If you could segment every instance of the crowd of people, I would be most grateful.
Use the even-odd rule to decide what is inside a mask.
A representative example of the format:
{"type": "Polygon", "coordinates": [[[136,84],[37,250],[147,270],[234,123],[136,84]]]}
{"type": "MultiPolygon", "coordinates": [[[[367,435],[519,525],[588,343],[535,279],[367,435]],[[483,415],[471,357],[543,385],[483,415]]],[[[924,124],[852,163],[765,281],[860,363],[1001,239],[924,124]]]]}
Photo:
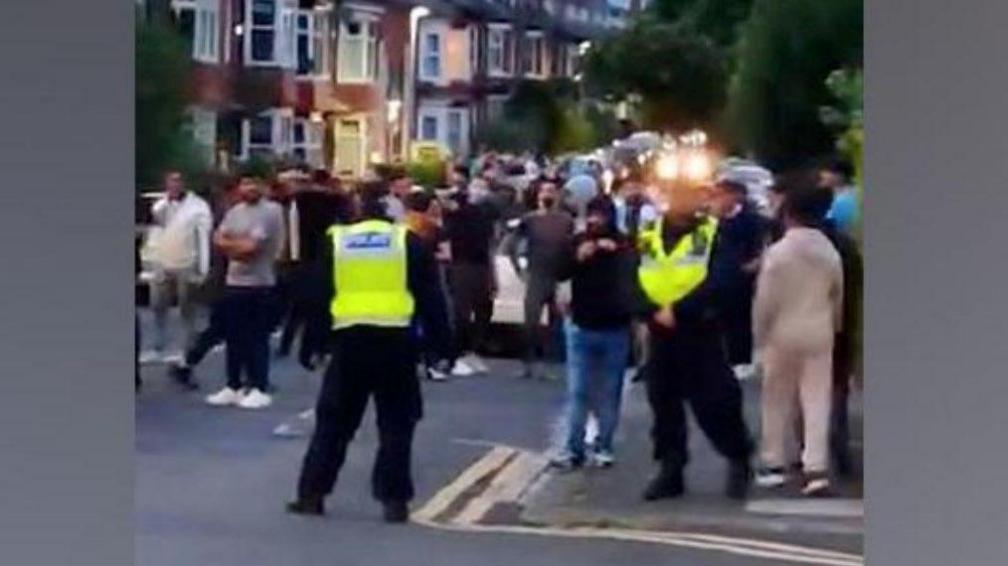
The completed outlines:
{"type": "Polygon", "coordinates": [[[197,388],[194,369],[215,345],[226,344],[226,385],[205,399],[210,405],[260,409],[271,405],[270,360],[294,354],[307,371],[330,363],[315,414],[317,421],[292,512],[320,513],[369,396],[373,394],[388,428],[382,434],[383,473],[376,470],[375,495],[386,504],[386,518],[400,521],[412,492],[408,459],[413,427],[420,416],[419,394],[385,382],[332,385],[334,367],[355,375],[408,361],[412,375],[436,381],[489,372],[490,327],[499,280],[495,255],[502,252],[524,284],[521,377],[550,379],[562,359],[567,387],[565,442],[552,462],[561,469],[612,465],[625,380],[643,381],[654,419],[652,437],[658,472],[643,494],[649,500],[677,496],[684,492],[683,470],[688,462],[685,405],[689,405],[704,433],[729,463],[727,495],[744,498],[753,479],[763,487],[780,487],[797,471],[807,496],[829,493],[831,472],[849,474],[847,403],[857,346],[861,263],[853,231],[857,210],[846,167],[836,163],[779,177],[771,191],[771,218],[754,208],[745,185],[724,179],[702,184],[657,188],[637,169],[607,187],[600,168],[566,169],[541,158],[508,158],[486,153],[452,168],[447,189],[418,188],[404,171],[372,177],[349,190],[323,171],[289,169],[269,179],[244,173],[213,192],[213,206],[195,193],[177,170],[164,174],[165,196],[153,205],[152,215],[160,230],[152,253],[151,302],[157,351],[168,349],[165,314],[174,297],[182,313],[184,354],[169,367],[172,378],[188,388],[197,388]],[[743,417],[741,380],[762,376],[762,425],[758,452],[743,417]],[[406,291],[374,284],[372,291],[355,290],[360,272],[375,281],[404,281],[406,291]],[[403,263],[367,263],[356,256],[374,247],[403,263]],[[409,341],[385,328],[409,313],[409,341]],[[349,331],[338,326],[343,318],[367,323],[349,331]],[[206,324],[199,330],[196,305],[207,306],[206,324]],[[589,419],[598,423],[593,438],[585,438],[589,419]],[[279,331],[279,345],[271,352],[270,335],[279,331]]]}

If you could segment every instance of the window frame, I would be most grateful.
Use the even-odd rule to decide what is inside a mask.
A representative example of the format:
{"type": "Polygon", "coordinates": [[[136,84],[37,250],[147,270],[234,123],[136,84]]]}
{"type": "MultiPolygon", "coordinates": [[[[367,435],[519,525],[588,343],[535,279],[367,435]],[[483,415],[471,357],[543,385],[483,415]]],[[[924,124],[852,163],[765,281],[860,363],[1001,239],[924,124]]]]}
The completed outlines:
{"type": "Polygon", "coordinates": [[[491,77],[508,77],[513,75],[513,49],[510,49],[512,42],[512,28],[508,25],[494,25],[492,24],[488,26],[487,35],[487,75],[491,77]],[[494,50],[499,47],[500,65],[496,65],[494,58],[494,50]],[[494,45],[495,39],[499,41],[499,45],[494,45]]]}
{"type": "Polygon", "coordinates": [[[418,75],[421,81],[432,82],[442,81],[443,73],[442,57],[443,53],[443,38],[440,30],[424,30],[421,35],[420,60],[418,75]],[[436,54],[432,55],[428,39],[433,37],[437,38],[436,47],[436,54]],[[428,61],[436,61],[436,73],[430,73],[428,67],[428,61]]]}
{"type": "Polygon", "coordinates": [[[337,82],[345,84],[372,84],[378,81],[378,65],[380,34],[380,14],[368,11],[353,11],[348,19],[341,18],[339,24],[339,35],[336,56],[337,82]],[[350,36],[361,42],[362,59],[356,63],[359,75],[349,76],[346,72],[344,64],[347,50],[344,46],[350,36]],[[358,24],[361,28],[358,34],[351,36],[348,25],[352,23],[358,24]]]}

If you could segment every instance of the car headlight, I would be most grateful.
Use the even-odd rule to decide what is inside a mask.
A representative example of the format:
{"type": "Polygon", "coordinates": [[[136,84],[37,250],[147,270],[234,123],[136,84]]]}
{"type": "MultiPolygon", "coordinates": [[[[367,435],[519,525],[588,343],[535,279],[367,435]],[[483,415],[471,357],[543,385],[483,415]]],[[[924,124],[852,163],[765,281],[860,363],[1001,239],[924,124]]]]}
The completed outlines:
{"type": "Polygon", "coordinates": [[[685,160],[684,169],[685,176],[692,181],[703,181],[709,178],[712,172],[711,168],[710,159],[703,153],[697,152],[688,154],[685,160]]]}
{"type": "Polygon", "coordinates": [[[658,178],[664,180],[671,180],[676,178],[679,174],[679,166],[677,158],[674,154],[664,154],[656,161],[655,168],[655,173],[658,178]]]}

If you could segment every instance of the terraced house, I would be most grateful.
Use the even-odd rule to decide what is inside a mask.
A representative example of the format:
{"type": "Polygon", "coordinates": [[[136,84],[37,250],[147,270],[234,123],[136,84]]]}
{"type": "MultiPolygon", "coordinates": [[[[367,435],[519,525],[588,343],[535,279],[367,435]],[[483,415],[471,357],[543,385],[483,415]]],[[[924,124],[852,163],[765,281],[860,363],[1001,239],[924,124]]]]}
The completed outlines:
{"type": "Polygon", "coordinates": [[[350,179],[358,176],[371,164],[407,159],[411,139],[437,140],[459,156],[471,152],[477,127],[497,114],[517,80],[577,79],[578,58],[587,43],[623,25],[642,0],[147,0],[149,14],[160,9],[188,40],[194,64],[189,86],[193,135],[204,149],[207,161],[221,168],[254,156],[296,160],[350,179]]]}

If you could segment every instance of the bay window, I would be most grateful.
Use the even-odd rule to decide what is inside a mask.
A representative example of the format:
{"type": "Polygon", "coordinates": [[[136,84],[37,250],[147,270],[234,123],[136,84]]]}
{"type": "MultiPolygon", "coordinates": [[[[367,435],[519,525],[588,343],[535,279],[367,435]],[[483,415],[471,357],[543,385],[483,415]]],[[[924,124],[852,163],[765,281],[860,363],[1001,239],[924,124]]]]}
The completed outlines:
{"type": "Polygon", "coordinates": [[[217,0],[172,0],[171,7],[177,29],[185,39],[194,60],[209,63],[219,63],[220,50],[219,45],[219,13],[217,0]]]}
{"type": "Polygon", "coordinates": [[[339,67],[338,78],[340,82],[353,83],[368,83],[377,80],[378,74],[378,47],[379,25],[377,17],[366,14],[356,14],[349,20],[342,21],[340,25],[339,45],[337,54],[339,67]]]}
{"type": "Polygon", "coordinates": [[[301,9],[296,12],[296,34],[295,38],[296,68],[298,76],[305,77],[327,77],[330,73],[331,49],[329,40],[330,34],[329,15],[331,9],[301,9]]]}

